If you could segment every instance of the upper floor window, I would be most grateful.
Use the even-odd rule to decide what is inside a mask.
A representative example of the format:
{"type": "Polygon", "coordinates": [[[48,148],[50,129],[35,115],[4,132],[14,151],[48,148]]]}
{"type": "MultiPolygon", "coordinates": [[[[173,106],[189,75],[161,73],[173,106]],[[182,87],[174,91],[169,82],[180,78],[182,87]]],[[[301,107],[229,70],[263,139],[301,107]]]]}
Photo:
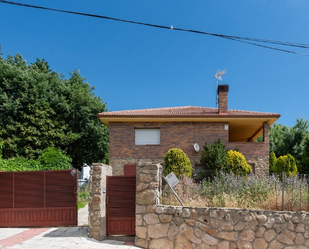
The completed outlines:
{"type": "Polygon", "coordinates": [[[135,129],[135,145],[159,145],[160,143],[160,129],[135,129]]]}

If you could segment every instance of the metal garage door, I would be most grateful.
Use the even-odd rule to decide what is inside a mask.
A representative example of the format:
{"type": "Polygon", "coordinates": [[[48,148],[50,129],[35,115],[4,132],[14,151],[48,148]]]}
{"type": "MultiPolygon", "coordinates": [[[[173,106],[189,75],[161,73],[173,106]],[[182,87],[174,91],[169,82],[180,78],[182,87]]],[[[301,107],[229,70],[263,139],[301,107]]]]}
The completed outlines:
{"type": "Polygon", "coordinates": [[[71,170],[62,170],[60,171],[39,171],[17,172],[0,172],[0,227],[27,227],[50,226],[77,226],[77,174],[71,176],[71,170]]]}

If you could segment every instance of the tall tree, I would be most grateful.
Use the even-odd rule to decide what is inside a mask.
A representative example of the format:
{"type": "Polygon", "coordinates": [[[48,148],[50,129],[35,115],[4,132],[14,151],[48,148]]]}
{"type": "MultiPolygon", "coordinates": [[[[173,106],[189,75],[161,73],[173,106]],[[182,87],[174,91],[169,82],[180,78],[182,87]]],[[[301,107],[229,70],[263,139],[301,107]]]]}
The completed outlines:
{"type": "Polygon", "coordinates": [[[93,92],[94,88],[82,77],[78,71],[74,71],[68,80],[61,75],[51,70],[46,61],[37,59],[35,63],[29,64],[24,60],[21,54],[4,58],[0,56],[0,141],[2,140],[4,146],[2,154],[3,158],[8,158],[18,156],[35,159],[42,154],[43,150],[48,147],[56,147],[66,152],[73,160],[73,165],[80,168],[83,163],[103,162],[108,160],[108,130],[98,119],[96,115],[100,112],[106,111],[106,105],[100,97],[96,97],[93,92]]]}
{"type": "Polygon", "coordinates": [[[304,146],[305,140],[309,135],[308,126],[309,128],[309,121],[302,119],[297,119],[295,127],[290,127],[279,124],[274,124],[270,129],[270,151],[274,151],[277,157],[282,156],[290,154],[295,158],[297,165],[301,162],[304,150],[304,146]]]}

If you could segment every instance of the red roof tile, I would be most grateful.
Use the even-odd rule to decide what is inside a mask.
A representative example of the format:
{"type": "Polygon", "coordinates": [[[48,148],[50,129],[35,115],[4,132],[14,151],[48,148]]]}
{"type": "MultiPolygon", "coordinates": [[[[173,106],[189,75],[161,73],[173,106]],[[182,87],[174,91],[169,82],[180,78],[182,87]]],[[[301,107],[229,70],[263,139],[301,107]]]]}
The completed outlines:
{"type": "Polygon", "coordinates": [[[225,116],[223,117],[231,116],[229,117],[246,116],[257,116],[261,117],[265,116],[270,117],[280,117],[280,114],[276,113],[258,112],[252,111],[232,110],[228,110],[229,113],[219,114],[217,108],[210,108],[190,106],[185,106],[183,107],[160,108],[150,109],[131,110],[121,111],[105,112],[97,114],[100,117],[158,117],[212,117],[210,116],[216,117],[225,116]]]}

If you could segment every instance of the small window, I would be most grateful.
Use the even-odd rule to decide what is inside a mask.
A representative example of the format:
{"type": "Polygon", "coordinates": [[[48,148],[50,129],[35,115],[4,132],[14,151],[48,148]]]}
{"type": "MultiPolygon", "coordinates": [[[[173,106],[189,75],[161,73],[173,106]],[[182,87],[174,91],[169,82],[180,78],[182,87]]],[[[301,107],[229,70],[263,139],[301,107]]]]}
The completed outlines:
{"type": "Polygon", "coordinates": [[[135,129],[135,145],[159,145],[160,143],[160,129],[135,129]]]}

